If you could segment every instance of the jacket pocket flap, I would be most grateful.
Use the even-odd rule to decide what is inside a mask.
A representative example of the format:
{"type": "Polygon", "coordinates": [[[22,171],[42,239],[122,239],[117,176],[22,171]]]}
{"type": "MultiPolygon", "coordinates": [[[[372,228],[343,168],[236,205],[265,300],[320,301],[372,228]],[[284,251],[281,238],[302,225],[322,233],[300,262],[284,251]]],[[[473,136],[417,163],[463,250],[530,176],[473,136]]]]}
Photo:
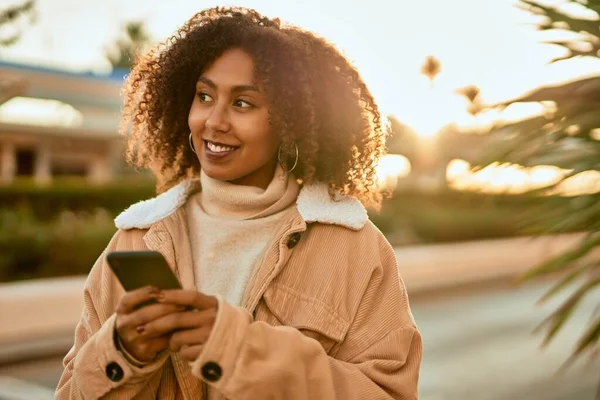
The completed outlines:
{"type": "Polygon", "coordinates": [[[278,284],[272,284],[265,292],[263,297],[266,304],[273,314],[276,317],[285,325],[291,326],[300,329],[306,329],[315,331],[338,342],[343,340],[349,327],[349,323],[343,319],[328,305],[320,300],[306,296],[284,285],[278,284]]]}

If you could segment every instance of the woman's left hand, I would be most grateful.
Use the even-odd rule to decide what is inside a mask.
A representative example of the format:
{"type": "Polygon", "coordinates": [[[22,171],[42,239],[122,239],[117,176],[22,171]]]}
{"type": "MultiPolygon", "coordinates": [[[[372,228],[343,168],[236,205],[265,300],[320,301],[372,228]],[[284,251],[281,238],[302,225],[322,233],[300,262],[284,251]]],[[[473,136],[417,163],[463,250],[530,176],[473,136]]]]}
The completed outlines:
{"type": "Polygon", "coordinates": [[[193,290],[165,290],[155,297],[160,303],[181,306],[190,309],[190,311],[181,311],[172,313],[156,320],[146,325],[144,334],[151,336],[153,332],[173,331],[169,343],[169,349],[173,352],[180,352],[182,358],[188,361],[193,361],[197,359],[210,335],[214,325],[218,309],[218,302],[216,298],[193,290]]]}

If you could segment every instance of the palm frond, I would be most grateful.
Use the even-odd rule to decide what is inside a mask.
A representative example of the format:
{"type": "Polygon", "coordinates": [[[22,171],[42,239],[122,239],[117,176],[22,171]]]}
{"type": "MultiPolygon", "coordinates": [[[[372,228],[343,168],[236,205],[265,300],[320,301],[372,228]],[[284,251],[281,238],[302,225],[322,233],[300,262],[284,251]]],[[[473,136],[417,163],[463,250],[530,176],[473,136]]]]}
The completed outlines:
{"type": "Polygon", "coordinates": [[[538,301],[539,304],[543,303],[552,297],[558,294],[568,286],[573,283],[584,274],[592,270],[600,267],[600,262],[596,261],[597,262],[592,262],[586,263],[576,268],[564,277],[543,295],[538,301]]]}
{"type": "MultiPolygon", "coordinates": [[[[542,347],[546,347],[552,340],[561,328],[571,316],[582,299],[593,289],[600,284],[600,276],[585,283],[577,290],[533,331],[537,333],[544,328],[547,328],[547,332],[543,342],[542,347]]],[[[590,328],[584,334],[579,341],[575,351],[570,358],[577,357],[584,349],[588,347],[591,339],[598,338],[591,333],[597,333],[595,329],[590,328]]]]}
{"type": "Polygon", "coordinates": [[[580,259],[591,252],[595,248],[600,245],[600,235],[594,236],[588,235],[577,248],[566,252],[522,274],[518,279],[521,282],[546,275],[555,273],[571,267],[572,263],[580,259]]]}

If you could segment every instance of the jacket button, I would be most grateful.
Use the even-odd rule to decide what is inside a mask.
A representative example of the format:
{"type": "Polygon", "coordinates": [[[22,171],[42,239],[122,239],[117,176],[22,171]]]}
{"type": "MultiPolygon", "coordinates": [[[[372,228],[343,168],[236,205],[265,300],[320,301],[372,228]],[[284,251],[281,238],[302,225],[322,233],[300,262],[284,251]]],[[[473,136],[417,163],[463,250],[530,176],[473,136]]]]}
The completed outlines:
{"type": "Polygon", "coordinates": [[[287,247],[290,249],[294,248],[300,240],[301,238],[301,234],[300,232],[296,232],[292,234],[291,234],[289,238],[287,243],[287,247]]]}
{"type": "Polygon", "coordinates": [[[123,378],[124,374],[123,369],[115,362],[110,362],[106,367],[105,371],[107,376],[111,381],[116,382],[120,381],[123,378]]]}
{"type": "Polygon", "coordinates": [[[204,379],[209,382],[216,382],[221,378],[222,374],[222,370],[220,366],[215,362],[210,361],[204,364],[201,371],[204,379]]]}

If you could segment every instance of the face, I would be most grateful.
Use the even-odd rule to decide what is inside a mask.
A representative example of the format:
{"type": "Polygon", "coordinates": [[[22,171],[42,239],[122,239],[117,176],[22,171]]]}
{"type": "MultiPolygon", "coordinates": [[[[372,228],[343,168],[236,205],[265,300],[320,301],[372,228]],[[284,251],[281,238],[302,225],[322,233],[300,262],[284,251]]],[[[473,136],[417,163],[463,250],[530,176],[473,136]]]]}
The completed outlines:
{"type": "Polygon", "coordinates": [[[201,74],[196,85],[196,94],[189,113],[188,123],[192,134],[192,138],[202,169],[206,175],[214,179],[244,185],[266,188],[272,179],[277,162],[277,153],[280,140],[269,128],[268,102],[264,89],[255,77],[253,60],[247,53],[238,49],[233,49],[226,52],[201,74]]]}

